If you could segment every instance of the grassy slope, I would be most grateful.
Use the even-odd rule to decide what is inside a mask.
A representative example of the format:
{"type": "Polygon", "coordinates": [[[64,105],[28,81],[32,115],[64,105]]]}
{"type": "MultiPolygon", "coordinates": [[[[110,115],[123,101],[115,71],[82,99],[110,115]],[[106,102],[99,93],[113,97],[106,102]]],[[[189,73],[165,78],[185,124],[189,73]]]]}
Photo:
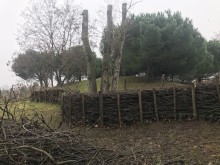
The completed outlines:
{"type": "MultiPolygon", "coordinates": [[[[150,89],[154,88],[156,89],[160,88],[161,83],[160,81],[148,82],[147,82],[145,78],[141,77],[133,77],[127,76],[125,77],[120,77],[119,82],[119,91],[123,91],[124,89],[124,84],[126,79],[127,83],[127,89],[129,90],[133,90],[150,89]]],[[[78,90],[81,92],[87,92],[87,86],[88,82],[86,79],[85,81],[77,82],[72,83],[72,84],[67,85],[63,86],[68,89],[68,88],[74,90],[78,90]]],[[[179,86],[182,85],[174,82],[173,82],[165,82],[164,88],[165,87],[179,86]]],[[[99,92],[100,89],[100,84],[101,80],[100,78],[96,80],[97,84],[97,88],[99,92]]],[[[111,79],[110,82],[111,84],[111,79]]]]}

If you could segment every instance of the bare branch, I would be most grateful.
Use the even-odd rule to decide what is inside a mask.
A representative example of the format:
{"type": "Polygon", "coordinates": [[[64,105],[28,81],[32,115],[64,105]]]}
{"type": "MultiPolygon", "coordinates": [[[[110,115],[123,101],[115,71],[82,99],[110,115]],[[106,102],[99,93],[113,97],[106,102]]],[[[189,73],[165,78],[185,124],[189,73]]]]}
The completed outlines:
{"type": "Polygon", "coordinates": [[[32,146],[24,145],[22,146],[17,147],[17,149],[30,149],[41,153],[48,157],[54,164],[55,162],[55,161],[53,157],[47,152],[43,150],[32,146]]]}

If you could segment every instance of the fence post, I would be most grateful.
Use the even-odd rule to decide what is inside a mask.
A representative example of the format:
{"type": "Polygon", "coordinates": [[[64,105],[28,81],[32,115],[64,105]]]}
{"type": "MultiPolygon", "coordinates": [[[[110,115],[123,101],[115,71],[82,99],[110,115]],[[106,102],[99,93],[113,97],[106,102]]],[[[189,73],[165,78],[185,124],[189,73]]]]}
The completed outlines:
{"type": "Polygon", "coordinates": [[[65,114],[63,104],[64,106],[64,95],[62,95],[61,100],[61,107],[62,119],[64,122],[65,118],[65,114]]]}
{"type": "Polygon", "coordinates": [[[40,97],[41,93],[40,89],[37,94],[37,102],[40,102],[40,97]]]}
{"type": "Polygon", "coordinates": [[[82,108],[83,118],[82,116],[83,121],[83,125],[87,124],[86,123],[85,114],[85,98],[83,92],[82,95],[82,108]]]}
{"type": "Polygon", "coordinates": [[[72,95],[70,95],[69,98],[69,127],[71,127],[72,121],[72,95]]]}
{"type": "Polygon", "coordinates": [[[219,78],[216,78],[216,86],[218,98],[218,99],[220,103],[220,95],[219,82],[219,78]]]}
{"type": "Polygon", "coordinates": [[[99,110],[100,112],[99,117],[100,121],[100,125],[102,128],[104,124],[103,117],[103,98],[102,91],[99,91],[99,110]]]}
{"type": "Polygon", "coordinates": [[[44,93],[44,101],[47,102],[47,90],[45,88],[44,93]]]}
{"type": "Polygon", "coordinates": [[[155,89],[153,89],[153,93],[154,103],[155,114],[157,122],[159,122],[158,110],[157,105],[157,100],[156,96],[155,89]]]}
{"type": "Polygon", "coordinates": [[[127,91],[127,79],[125,79],[124,84],[124,90],[127,91]]]}
{"type": "Polygon", "coordinates": [[[117,108],[118,112],[119,124],[120,129],[122,126],[121,116],[120,107],[120,95],[121,94],[117,93],[117,108]]]}
{"type": "Polygon", "coordinates": [[[34,101],[37,102],[37,98],[36,91],[34,91],[34,101]]]}
{"type": "Polygon", "coordinates": [[[139,106],[140,120],[141,125],[143,125],[143,115],[142,102],[142,96],[141,89],[138,93],[139,106]]]}
{"type": "Polygon", "coordinates": [[[174,119],[176,120],[177,119],[176,108],[176,89],[174,85],[173,90],[173,100],[174,110],[173,108],[174,112],[174,119]]]}
{"type": "Polygon", "coordinates": [[[195,86],[196,85],[192,84],[192,99],[193,113],[193,118],[196,119],[197,117],[196,103],[196,97],[195,90],[195,86]]]}
{"type": "Polygon", "coordinates": [[[35,101],[35,96],[34,91],[31,91],[31,101],[35,101]]]}

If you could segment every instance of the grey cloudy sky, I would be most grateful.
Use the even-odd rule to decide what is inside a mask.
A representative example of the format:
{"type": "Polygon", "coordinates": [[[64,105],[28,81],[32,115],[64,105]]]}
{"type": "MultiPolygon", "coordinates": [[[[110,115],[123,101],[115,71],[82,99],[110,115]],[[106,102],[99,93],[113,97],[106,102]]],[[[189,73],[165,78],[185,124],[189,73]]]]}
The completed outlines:
{"type": "MultiPolygon", "coordinates": [[[[193,20],[194,27],[198,28],[201,34],[208,40],[215,36],[215,33],[220,33],[220,11],[219,13],[220,1],[218,0],[143,0],[134,6],[132,12],[136,14],[141,13],[149,13],[168,10],[166,9],[171,9],[171,11],[179,11],[182,13],[183,17],[187,17],[193,20]]],[[[30,0],[0,0],[0,63],[0,87],[9,87],[19,81],[19,78],[14,75],[6,64],[12,57],[15,52],[20,50],[16,42],[15,35],[17,32],[18,25],[22,20],[20,15],[21,13],[29,3],[30,0]]],[[[107,0],[75,0],[76,3],[81,5],[85,9],[89,10],[90,15],[94,16],[102,6],[106,4],[105,1],[107,0]]]]}

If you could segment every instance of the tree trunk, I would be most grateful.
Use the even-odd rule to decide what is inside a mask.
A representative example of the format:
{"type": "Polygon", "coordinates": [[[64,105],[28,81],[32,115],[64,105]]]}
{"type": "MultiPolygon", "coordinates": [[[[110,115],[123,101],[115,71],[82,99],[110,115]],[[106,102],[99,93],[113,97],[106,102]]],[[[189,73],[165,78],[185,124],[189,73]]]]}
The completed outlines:
{"type": "Polygon", "coordinates": [[[88,85],[88,91],[92,93],[96,93],[97,92],[96,79],[96,74],[94,58],[92,58],[92,53],[89,42],[88,31],[88,10],[83,10],[82,16],[83,14],[82,31],[82,36],[83,46],[86,54],[87,66],[87,71],[88,85]]]}
{"type": "Polygon", "coordinates": [[[119,37],[119,41],[117,45],[115,43],[114,47],[115,45],[114,55],[114,59],[115,57],[114,63],[112,83],[112,91],[118,91],[118,84],[120,73],[120,69],[122,54],[125,38],[126,28],[126,23],[127,7],[127,3],[123,3],[122,6],[122,20],[121,24],[119,37]]]}
{"type": "Polygon", "coordinates": [[[79,75],[78,77],[80,83],[82,79],[80,78],[83,76],[79,75]]]}
{"type": "Polygon", "coordinates": [[[48,78],[44,78],[43,83],[44,81],[44,85],[47,89],[48,85],[48,78]]]}
{"type": "Polygon", "coordinates": [[[218,76],[218,81],[217,79],[219,85],[220,79],[220,71],[219,69],[218,76]]]}
{"type": "Polygon", "coordinates": [[[56,71],[55,73],[55,77],[57,82],[57,86],[62,86],[62,83],[60,71],[56,71]]]}
{"type": "Polygon", "coordinates": [[[202,77],[200,75],[197,79],[197,82],[200,83],[202,82],[202,77]]]}
{"type": "Polygon", "coordinates": [[[104,92],[108,92],[110,87],[109,78],[110,70],[110,56],[112,52],[113,33],[113,29],[112,12],[112,5],[108,5],[107,12],[107,26],[106,35],[104,41],[103,59],[102,66],[102,73],[101,82],[101,86],[100,90],[104,92]]]}
{"type": "Polygon", "coordinates": [[[54,85],[53,80],[53,74],[50,75],[51,87],[55,86],[54,85]]]}
{"type": "Polygon", "coordinates": [[[40,82],[40,87],[43,87],[43,80],[39,80],[40,82]]]}

